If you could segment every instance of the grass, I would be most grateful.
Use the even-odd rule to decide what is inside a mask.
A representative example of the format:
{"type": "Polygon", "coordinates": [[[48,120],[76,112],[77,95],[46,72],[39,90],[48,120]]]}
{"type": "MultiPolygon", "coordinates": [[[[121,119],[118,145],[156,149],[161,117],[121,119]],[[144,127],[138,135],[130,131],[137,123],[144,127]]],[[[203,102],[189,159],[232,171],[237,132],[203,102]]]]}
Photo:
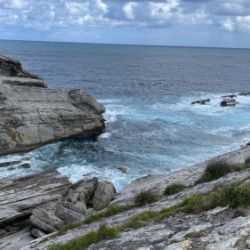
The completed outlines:
{"type": "MultiPolygon", "coordinates": [[[[160,198],[156,195],[149,191],[143,191],[135,197],[135,205],[117,206],[114,205],[109,207],[104,211],[98,212],[86,217],[83,221],[63,226],[59,231],[53,234],[50,238],[54,238],[55,237],[63,234],[69,230],[73,229],[85,224],[89,224],[99,220],[103,218],[106,218],[134,208],[140,206],[155,202],[160,198]]],[[[228,163],[224,161],[214,161],[209,163],[204,173],[201,177],[195,184],[206,182],[217,179],[231,172],[235,171],[239,171],[245,168],[250,168],[250,158],[247,158],[244,164],[233,165],[228,163]]],[[[179,192],[183,190],[183,189],[187,187],[181,184],[175,183],[165,188],[164,195],[171,195],[179,192]]],[[[163,218],[172,214],[173,214],[173,208],[168,208],[161,211],[160,217],[163,218]]],[[[206,199],[203,199],[200,208],[199,206],[191,208],[189,207],[190,210],[197,211],[202,211],[203,207],[208,206],[206,199]]],[[[235,196],[230,198],[234,203],[238,202],[235,197],[239,196],[235,196]]],[[[228,195],[233,192],[236,190],[229,190],[228,195]]],[[[190,197],[190,202],[196,197],[190,197]]],[[[210,201],[211,197],[205,197],[210,201]]]]}
{"type": "Polygon", "coordinates": [[[82,250],[95,243],[97,243],[103,240],[106,240],[114,238],[118,236],[120,232],[120,229],[116,227],[107,227],[106,225],[102,225],[97,231],[94,231],[90,232],[83,236],[74,239],[70,241],[65,244],[53,244],[48,247],[48,250],[82,250]]]}
{"type": "Polygon", "coordinates": [[[136,206],[130,205],[122,206],[118,206],[112,205],[105,210],[100,212],[95,213],[86,217],[84,221],[85,224],[89,224],[95,221],[99,220],[103,218],[109,217],[114,215],[131,209],[135,207],[136,206]]]}
{"type": "MultiPolygon", "coordinates": [[[[137,228],[142,227],[146,225],[151,221],[161,220],[169,216],[174,215],[181,212],[184,213],[190,213],[195,214],[212,209],[219,206],[222,207],[228,206],[235,209],[249,207],[250,205],[250,179],[241,183],[228,185],[226,186],[217,188],[209,192],[201,194],[195,194],[182,200],[182,201],[174,206],[165,208],[159,211],[150,211],[152,210],[145,211],[132,217],[125,223],[119,227],[108,227],[104,225],[100,227],[97,231],[90,232],[87,234],[70,241],[68,243],[60,245],[54,244],[50,245],[48,249],[51,250],[77,250],[84,249],[93,244],[99,242],[103,240],[111,239],[116,237],[122,232],[133,228],[137,228]]],[[[190,237],[198,237],[195,233],[188,236],[190,237]]],[[[113,210],[116,212],[121,210],[117,208],[113,210]]]]}
{"type": "Polygon", "coordinates": [[[213,161],[209,162],[203,174],[195,183],[195,185],[198,184],[211,181],[216,180],[230,173],[235,171],[239,171],[245,167],[243,166],[231,164],[223,160],[219,160],[221,161],[213,161]]]}
{"type": "Polygon", "coordinates": [[[206,235],[205,234],[205,233],[201,231],[197,232],[191,232],[185,235],[185,239],[200,238],[206,235]]]}
{"type": "Polygon", "coordinates": [[[144,206],[144,205],[156,202],[159,198],[160,197],[154,194],[149,190],[147,191],[143,191],[136,195],[135,200],[135,205],[138,206],[144,206]]]}
{"type": "Polygon", "coordinates": [[[186,188],[187,187],[182,184],[176,183],[175,183],[173,184],[172,184],[166,187],[165,192],[164,190],[164,194],[168,196],[168,195],[172,195],[180,192],[186,188]]]}
{"type": "Polygon", "coordinates": [[[149,210],[136,215],[129,219],[129,221],[122,226],[123,230],[134,228],[138,228],[145,224],[147,222],[151,220],[156,218],[158,216],[158,212],[152,211],[149,210]]]}

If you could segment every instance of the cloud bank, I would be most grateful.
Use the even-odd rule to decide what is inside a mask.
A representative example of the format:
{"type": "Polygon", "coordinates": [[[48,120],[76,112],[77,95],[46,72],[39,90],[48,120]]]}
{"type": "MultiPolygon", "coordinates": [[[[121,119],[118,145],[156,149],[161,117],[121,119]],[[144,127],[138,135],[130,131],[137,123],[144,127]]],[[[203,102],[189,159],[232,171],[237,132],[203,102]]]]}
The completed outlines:
{"type": "MultiPolygon", "coordinates": [[[[223,42],[233,40],[238,40],[234,37],[242,38],[250,35],[250,0],[140,0],[136,1],[118,0],[14,0],[0,0],[0,30],[2,34],[2,38],[14,38],[18,39],[24,37],[31,38],[29,39],[43,37],[44,39],[69,40],[83,40],[87,37],[91,37],[93,41],[97,40],[104,41],[120,40],[125,43],[132,41],[136,38],[140,44],[144,42],[146,38],[154,43],[152,37],[147,38],[146,33],[150,31],[163,43],[170,41],[169,35],[171,34],[176,38],[178,44],[178,37],[185,35],[196,36],[200,39],[208,39],[212,40],[211,36],[215,35],[221,37],[214,39],[223,42]],[[122,34],[125,34],[124,40],[116,38],[122,34]],[[108,38],[104,37],[106,31],[108,38]],[[140,33],[140,40],[138,36],[140,33]]],[[[179,39],[184,42],[183,38],[179,39]]]]}

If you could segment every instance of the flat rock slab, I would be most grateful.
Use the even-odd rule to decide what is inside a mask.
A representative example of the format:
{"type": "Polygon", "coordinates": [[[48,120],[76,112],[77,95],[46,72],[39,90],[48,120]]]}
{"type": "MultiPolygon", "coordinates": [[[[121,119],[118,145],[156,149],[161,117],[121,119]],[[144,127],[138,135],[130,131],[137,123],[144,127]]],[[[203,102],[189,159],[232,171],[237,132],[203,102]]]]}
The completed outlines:
{"type": "Polygon", "coordinates": [[[4,229],[8,226],[15,224],[19,221],[23,221],[26,217],[29,218],[33,209],[38,206],[45,203],[58,200],[63,192],[71,185],[67,177],[61,177],[59,173],[55,171],[56,172],[44,173],[32,176],[22,178],[17,180],[1,181],[0,184],[0,229],[4,229]]]}

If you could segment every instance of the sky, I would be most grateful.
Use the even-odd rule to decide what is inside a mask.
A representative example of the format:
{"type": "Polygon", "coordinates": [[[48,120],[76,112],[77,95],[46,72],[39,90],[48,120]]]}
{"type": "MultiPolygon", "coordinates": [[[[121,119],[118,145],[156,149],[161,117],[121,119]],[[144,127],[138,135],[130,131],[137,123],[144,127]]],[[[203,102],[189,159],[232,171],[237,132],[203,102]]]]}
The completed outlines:
{"type": "Polygon", "coordinates": [[[0,0],[0,39],[17,40],[60,41],[91,43],[107,43],[132,44],[188,46],[229,47],[237,47],[250,48],[250,0],[139,0],[135,1],[119,0],[0,0]]]}

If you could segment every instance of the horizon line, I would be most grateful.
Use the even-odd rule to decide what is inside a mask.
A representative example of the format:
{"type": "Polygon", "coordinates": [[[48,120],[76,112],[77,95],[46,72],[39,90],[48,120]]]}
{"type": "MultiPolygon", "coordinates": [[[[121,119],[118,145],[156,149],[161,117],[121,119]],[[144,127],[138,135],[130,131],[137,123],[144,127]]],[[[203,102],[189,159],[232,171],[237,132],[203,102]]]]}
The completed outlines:
{"type": "Polygon", "coordinates": [[[0,39],[0,41],[4,41],[23,42],[27,42],[46,43],[62,43],[90,45],[105,45],[124,46],[135,46],[154,47],[168,47],[187,48],[196,48],[215,49],[236,49],[249,50],[250,48],[250,47],[229,47],[211,46],[205,46],[185,45],[175,45],[167,44],[169,45],[159,44],[143,44],[137,43],[139,44],[129,43],[112,43],[106,42],[108,43],[102,42],[88,42],[68,41],[64,41],[44,40],[36,40],[16,39],[0,39]]]}

